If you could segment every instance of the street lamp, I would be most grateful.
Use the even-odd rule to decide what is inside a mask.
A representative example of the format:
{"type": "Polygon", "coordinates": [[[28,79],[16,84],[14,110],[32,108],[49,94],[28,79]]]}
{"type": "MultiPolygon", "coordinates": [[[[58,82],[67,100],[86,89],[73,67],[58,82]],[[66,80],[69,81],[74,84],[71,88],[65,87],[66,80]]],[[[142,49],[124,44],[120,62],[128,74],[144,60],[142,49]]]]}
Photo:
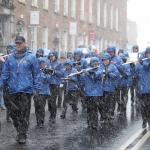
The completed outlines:
{"type": "Polygon", "coordinates": [[[22,25],[22,24],[21,20],[19,20],[16,25],[16,31],[19,33],[17,34],[18,36],[21,31],[22,25]]]}

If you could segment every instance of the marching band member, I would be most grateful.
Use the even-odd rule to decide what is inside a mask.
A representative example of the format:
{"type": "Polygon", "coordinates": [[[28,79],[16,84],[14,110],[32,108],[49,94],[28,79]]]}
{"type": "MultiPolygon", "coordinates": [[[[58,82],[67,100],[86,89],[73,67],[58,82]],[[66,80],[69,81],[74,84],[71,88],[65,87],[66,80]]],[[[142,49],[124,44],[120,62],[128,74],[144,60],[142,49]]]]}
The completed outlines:
{"type": "Polygon", "coordinates": [[[72,51],[68,51],[67,54],[67,59],[69,59],[73,61],[73,55],[72,51]]]}
{"type": "Polygon", "coordinates": [[[102,64],[103,70],[103,101],[102,101],[103,103],[98,105],[98,106],[101,116],[100,120],[102,121],[108,119],[108,120],[110,119],[114,119],[114,113],[116,104],[114,96],[115,86],[115,80],[120,77],[118,76],[120,75],[117,68],[112,64],[110,62],[111,56],[107,53],[105,53],[102,57],[103,66],[102,64]]]}
{"type": "Polygon", "coordinates": [[[74,67],[73,69],[72,62],[72,61],[68,59],[67,59],[64,64],[64,68],[65,68],[63,71],[64,77],[66,80],[64,82],[64,95],[63,108],[62,115],[60,116],[62,119],[66,118],[67,104],[68,102],[72,107],[72,114],[74,114],[78,112],[77,103],[78,102],[77,95],[77,87],[76,85],[77,81],[77,77],[76,75],[68,77],[70,74],[75,73],[76,73],[76,69],[74,67]]]}
{"type": "Polygon", "coordinates": [[[49,87],[50,79],[50,75],[45,73],[44,72],[44,68],[46,68],[47,64],[47,58],[45,57],[42,57],[38,58],[38,59],[40,70],[40,86],[39,93],[33,97],[34,100],[35,112],[37,124],[36,128],[43,128],[45,115],[45,109],[46,99],[49,99],[50,93],[50,85],[49,87]]]}
{"type": "MultiPolygon", "coordinates": [[[[150,59],[148,59],[138,63],[136,65],[135,72],[136,76],[138,79],[138,90],[139,98],[141,105],[141,112],[143,121],[142,128],[146,128],[148,122],[149,128],[150,131],[150,83],[149,85],[150,81],[150,59]]],[[[145,51],[145,56],[146,58],[150,58],[150,47],[147,47],[145,51]]]]}
{"type": "Polygon", "coordinates": [[[51,123],[55,123],[56,121],[56,100],[58,95],[59,87],[62,82],[61,77],[63,77],[63,67],[62,63],[58,60],[58,52],[55,50],[51,50],[48,56],[49,61],[50,63],[51,77],[50,86],[51,92],[51,96],[48,103],[49,107],[50,115],[51,113],[49,121],[51,123]]]}
{"type": "MultiPolygon", "coordinates": [[[[121,58],[120,57],[116,55],[116,48],[113,46],[108,46],[107,48],[107,52],[110,54],[111,58],[112,59],[110,59],[112,64],[116,66],[119,72],[120,72],[121,69],[122,71],[122,66],[123,62],[121,58]]],[[[115,99],[118,104],[118,109],[120,109],[120,99],[119,94],[120,96],[119,92],[120,90],[118,85],[118,81],[116,81],[115,90],[115,99]]]]}
{"type": "MultiPolygon", "coordinates": [[[[122,65],[122,69],[120,69],[120,78],[118,84],[120,91],[117,93],[119,94],[118,97],[120,97],[120,114],[125,114],[126,112],[126,107],[128,99],[128,95],[129,81],[130,76],[131,78],[131,74],[130,65],[128,64],[124,65],[122,65]]],[[[124,54],[123,53],[119,55],[122,59],[125,64],[127,59],[124,54]]]]}
{"type": "Polygon", "coordinates": [[[84,93],[86,97],[87,105],[87,122],[89,126],[93,129],[97,129],[98,123],[98,115],[97,104],[100,100],[101,101],[103,95],[102,86],[102,79],[103,71],[102,67],[98,67],[99,65],[99,59],[96,57],[92,57],[90,61],[90,67],[88,68],[93,68],[93,69],[87,72],[83,70],[85,72],[81,75],[83,82],[84,80],[84,93]]]}
{"type": "Polygon", "coordinates": [[[124,51],[121,47],[118,52],[118,56],[119,54],[123,54],[124,52],[124,51]]]}
{"type": "MultiPolygon", "coordinates": [[[[82,57],[82,51],[80,49],[76,49],[74,52],[74,57],[73,64],[77,71],[81,71],[82,69],[86,69],[88,66],[87,61],[83,58],[82,57]]],[[[78,82],[77,86],[78,84],[78,95],[81,99],[82,107],[82,111],[83,113],[87,111],[87,109],[84,93],[84,85],[83,81],[80,76],[81,75],[77,75],[78,82]]]]}

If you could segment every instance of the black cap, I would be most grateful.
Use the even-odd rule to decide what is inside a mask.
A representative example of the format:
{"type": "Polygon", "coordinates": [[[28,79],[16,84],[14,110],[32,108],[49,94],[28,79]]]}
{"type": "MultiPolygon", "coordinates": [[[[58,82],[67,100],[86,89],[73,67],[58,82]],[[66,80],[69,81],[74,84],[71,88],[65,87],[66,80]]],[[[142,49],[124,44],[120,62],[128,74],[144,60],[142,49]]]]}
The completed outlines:
{"type": "Polygon", "coordinates": [[[16,44],[18,41],[18,43],[22,43],[26,41],[24,37],[22,36],[17,36],[15,40],[16,44]]]}

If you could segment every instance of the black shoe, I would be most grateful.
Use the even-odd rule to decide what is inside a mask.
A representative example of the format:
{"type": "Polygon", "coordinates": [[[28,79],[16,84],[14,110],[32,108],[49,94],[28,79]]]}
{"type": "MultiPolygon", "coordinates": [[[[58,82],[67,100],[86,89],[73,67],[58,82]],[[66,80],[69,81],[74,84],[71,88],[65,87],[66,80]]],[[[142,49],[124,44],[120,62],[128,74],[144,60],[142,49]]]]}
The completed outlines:
{"type": "Polygon", "coordinates": [[[26,142],[26,134],[22,133],[18,135],[18,143],[21,144],[25,144],[26,142]]]}
{"type": "Polygon", "coordinates": [[[65,119],[66,117],[66,116],[62,114],[63,115],[60,115],[61,120],[62,119],[65,119]]]}
{"type": "Polygon", "coordinates": [[[147,122],[143,121],[142,128],[146,128],[147,126],[147,124],[146,126],[147,122]]]}
{"type": "Polygon", "coordinates": [[[40,123],[39,128],[43,128],[44,126],[45,125],[41,124],[40,123]]]}
{"type": "Polygon", "coordinates": [[[87,113],[87,109],[82,109],[82,113],[87,113]]]}
{"type": "Polygon", "coordinates": [[[97,130],[97,126],[93,125],[91,125],[91,127],[93,130],[97,130]]]}
{"type": "Polygon", "coordinates": [[[50,118],[49,121],[50,123],[55,124],[56,120],[52,118],[50,118]]]}
{"type": "Polygon", "coordinates": [[[12,121],[11,120],[9,116],[7,119],[6,117],[6,120],[8,123],[12,121]]]}

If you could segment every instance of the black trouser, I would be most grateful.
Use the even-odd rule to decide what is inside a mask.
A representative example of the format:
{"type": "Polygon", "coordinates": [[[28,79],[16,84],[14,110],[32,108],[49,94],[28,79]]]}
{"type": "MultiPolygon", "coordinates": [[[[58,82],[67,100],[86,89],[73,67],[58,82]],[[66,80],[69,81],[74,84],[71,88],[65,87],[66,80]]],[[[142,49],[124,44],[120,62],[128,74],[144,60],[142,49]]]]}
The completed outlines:
{"type": "Polygon", "coordinates": [[[81,99],[82,106],[82,110],[83,110],[87,109],[86,96],[85,98],[84,91],[84,86],[80,86],[79,84],[78,88],[78,92],[77,90],[78,94],[78,95],[81,99]]]}
{"type": "Polygon", "coordinates": [[[111,116],[113,117],[114,115],[115,107],[116,103],[114,97],[114,93],[108,92],[105,91],[103,94],[103,110],[104,114],[102,116],[103,119],[109,119],[110,115],[111,116]]]}
{"type": "Polygon", "coordinates": [[[34,96],[33,100],[34,99],[35,113],[36,114],[37,126],[43,124],[44,124],[45,112],[46,98],[47,100],[49,96],[48,95],[44,95],[38,94],[40,95],[34,96]]]}
{"type": "Polygon", "coordinates": [[[149,126],[150,129],[150,94],[148,93],[146,94],[141,94],[140,93],[139,98],[141,105],[141,112],[142,118],[144,122],[148,122],[149,126]]]}
{"type": "Polygon", "coordinates": [[[100,98],[99,96],[88,96],[86,97],[87,105],[87,121],[88,125],[92,126],[96,126],[97,128],[98,122],[98,106],[97,108],[98,105],[97,104],[100,98]]]}
{"type": "Polygon", "coordinates": [[[56,105],[56,101],[57,97],[59,94],[59,87],[60,89],[59,85],[50,84],[52,85],[50,85],[51,95],[48,100],[48,106],[50,113],[50,119],[55,119],[56,117],[56,110],[57,112],[56,105]]]}
{"type": "Polygon", "coordinates": [[[73,112],[76,112],[76,114],[78,109],[77,106],[77,101],[78,103],[77,95],[77,91],[73,90],[68,90],[70,91],[64,91],[64,95],[63,108],[63,115],[66,115],[67,108],[67,104],[70,103],[72,107],[73,112]]]}
{"type": "Polygon", "coordinates": [[[138,82],[137,78],[133,78],[132,85],[130,88],[131,97],[131,101],[134,102],[134,97],[136,96],[136,101],[138,97],[138,95],[137,86],[138,82]],[[137,95],[135,95],[135,94],[136,94],[137,95]]]}
{"type": "Polygon", "coordinates": [[[62,87],[59,87],[59,92],[57,105],[60,106],[61,106],[62,101],[63,89],[62,87]]]}
{"type": "Polygon", "coordinates": [[[128,87],[120,87],[121,97],[120,101],[121,107],[121,111],[126,111],[126,107],[128,99],[128,87]]]}
{"type": "Polygon", "coordinates": [[[4,88],[3,91],[3,96],[5,105],[7,110],[6,113],[6,118],[8,119],[10,115],[10,106],[9,102],[10,104],[9,100],[10,102],[9,94],[9,90],[8,86],[4,88]]]}
{"type": "Polygon", "coordinates": [[[105,116],[105,110],[104,106],[105,108],[104,101],[104,97],[100,96],[102,97],[99,97],[98,101],[97,105],[98,103],[98,109],[101,116],[101,118],[103,118],[104,120],[105,116]]]}
{"type": "Polygon", "coordinates": [[[19,134],[21,133],[26,134],[27,131],[29,126],[29,119],[31,104],[31,94],[28,94],[20,92],[15,94],[10,94],[10,117],[12,118],[13,122],[14,125],[16,129],[19,134]]]}

